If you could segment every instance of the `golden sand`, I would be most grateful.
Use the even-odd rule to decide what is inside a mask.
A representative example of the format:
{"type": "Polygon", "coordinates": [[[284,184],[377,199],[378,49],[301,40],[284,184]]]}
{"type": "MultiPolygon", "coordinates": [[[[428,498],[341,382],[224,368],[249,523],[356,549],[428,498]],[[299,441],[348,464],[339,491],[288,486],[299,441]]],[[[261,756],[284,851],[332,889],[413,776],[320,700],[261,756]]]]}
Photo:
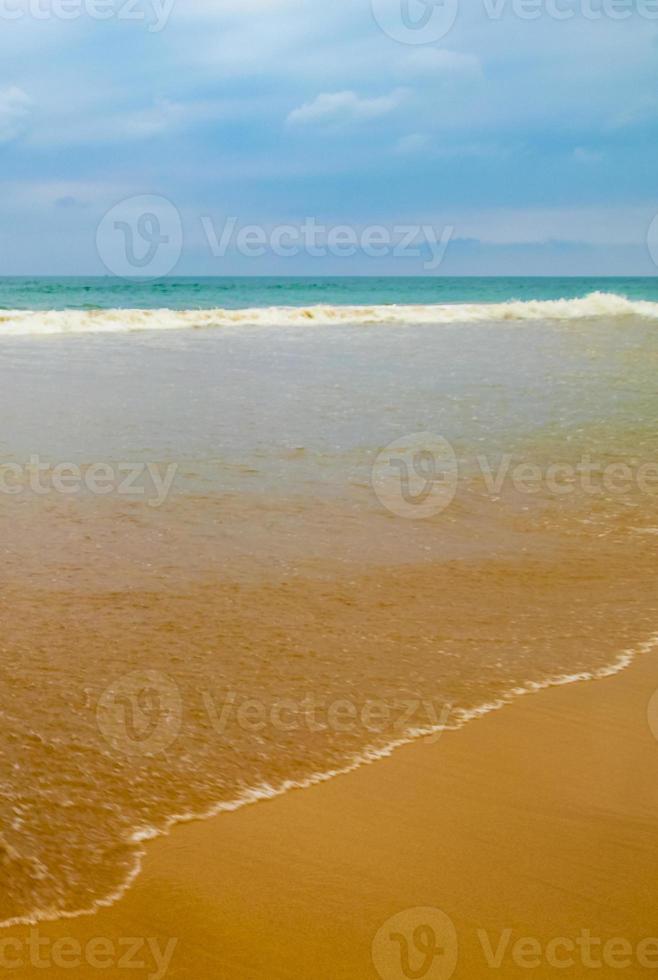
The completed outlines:
{"type": "Polygon", "coordinates": [[[4,793],[0,901],[5,916],[60,900],[76,910],[120,889],[135,861],[134,830],[238,798],[264,778],[277,785],[338,769],[373,746],[380,750],[404,733],[387,727],[374,734],[363,724],[283,731],[270,722],[276,704],[313,695],[323,704],[350,700],[357,708],[407,697],[472,707],[494,700],[524,681],[601,671],[627,651],[639,652],[632,667],[608,679],[544,689],[434,739],[399,748],[392,757],[302,790],[180,827],[146,845],[142,869],[122,898],[90,915],[0,931],[0,968],[18,977],[168,977],[189,980],[294,978],[298,980],[387,980],[535,976],[643,976],[658,957],[653,891],[658,862],[658,745],[646,716],[658,682],[658,660],[648,649],[656,628],[655,548],[652,534],[636,534],[626,518],[600,527],[565,520],[546,529],[534,513],[518,519],[525,543],[481,557],[471,553],[413,564],[353,563],[342,568],[323,560],[229,578],[203,556],[200,569],[177,546],[175,575],[167,567],[168,542],[150,525],[128,531],[111,519],[95,535],[116,563],[97,567],[79,548],[91,524],[83,522],[60,542],[78,562],[66,568],[57,539],[48,555],[64,574],[12,579],[0,599],[3,628],[3,679],[11,708],[2,746],[7,772],[20,773],[20,797],[4,793]],[[108,688],[138,669],[153,671],[173,685],[183,708],[175,737],[150,755],[127,756],[113,745],[100,712],[108,688]],[[220,706],[228,692],[264,705],[270,724],[258,732],[234,720],[219,731],[206,709],[206,693],[220,706]],[[108,548],[117,526],[135,536],[134,552],[108,548]]]}
{"type": "MultiPolygon", "coordinates": [[[[5,931],[17,944],[4,954],[30,963],[29,938],[43,960],[82,950],[83,966],[48,970],[48,976],[76,978],[157,975],[159,961],[149,950],[171,951],[170,940],[177,939],[167,976],[189,980],[225,978],[299,978],[325,980],[377,978],[371,944],[386,920],[410,909],[438,909],[454,923],[458,954],[455,977],[588,976],[583,956],[608,962],[593,975],[636,977],[647,975],[637,956],[658,960],[648,939],[658,934],[655,906],[658,855],[658,745],[647,719],[647,707],[658,684],[658,658],[646,653],[628,670],[609,679],[550,689],[522,699],[430,744],[422,742],[400,749],[392,758],[317,786],[209,820],[176,828],[171,835],[148,845],[142,873],[124,899],[94,916],[5,931]],[[575,960],[574,968],[548,967],[546,955],[575,960]],[[142,965],[128,973],[118,965],[119,953],[142,965]],[[495,970],[486,960],[487,943],[503,960],[495,970]],[[153,941],[133,953],[127,941],[134,936],[153,941]],[[53,942],[66,936],[71,944],[54,949],[53,942]],[[101,971],[89,962],[112,964],[101,971]]],[[[450,947],[428,972],[419,976],[448,977],[450,947]]],[[[394,958],[388,958],[383,980],[411,977],[394,958]]],[[[409,932],[411,968],[424,966],[409,932]]],[[[412,912],[403,921],[410,929],[429,914],[412,912]]],[[[22,968],[20,977],[44,976],[43,968],[22,968]]]]}

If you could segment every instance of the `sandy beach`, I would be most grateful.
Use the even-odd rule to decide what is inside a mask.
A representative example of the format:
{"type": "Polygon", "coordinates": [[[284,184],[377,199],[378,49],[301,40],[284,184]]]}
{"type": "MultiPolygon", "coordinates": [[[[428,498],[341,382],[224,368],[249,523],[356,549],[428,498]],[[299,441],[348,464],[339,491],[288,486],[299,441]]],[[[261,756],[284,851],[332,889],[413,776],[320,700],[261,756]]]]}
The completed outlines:
{"type": "Polygon", "coordinates": [[[658,231],[656,111],[658,0],[372,0],[344,4],[260,0],[1,0],[0,184],[0,980],[488,980],[644,977],[658,966],[658,231]]]}
{"type": "Polygon", "coordinates": [[[0,967],[7,975],[205,980],[438,980],[526,976],[640,976],[658,964],[654,889],[658,866],[657,745],[646,710],[658,685],[656,555],[655,325],[647,318],[583,317],[578,303],[569,322],[509,320],[509,306],[483,324],[290,327],[174,330],[7,341],[1,398],[13,425],[4,468],[7,491],[0,507],[3,553],[0,761],[0,920],[11,924],[0,931],[0,967]],[[24,398],[25,384],[45,377],[42,400],[24,398]],[[97,492],[98,467],[110,482],[108,495],[97,492]],[[74,495],[62,492],[62,472],[75,479],[74,495]]]}
{"type": "Polygon", "coordinates": [[[658,961],[655,884],[658,873],[658,745],[647,720],[647,707],[658,684],[658,656],[645,652],[628,670],[607,679],[548,689],[519,700],[429,744],[425,740],[400,749],[392,757],[319,785],[211,819],[175,828],[169,836],[148,844],[141,874],[123,900],[93,916],[4,931],[2,951],[8,962],[23,956],[22,977],[42,975],[33,951],[51,966],[57,955],[71,965],[79,952],[83,965],[54,967],[50,977],[124,976],[131,962],[131,975],[179,978],[315,978],[319,980],[422,977],[550,976],[644,976],[658,961]],[[413,929],[433,921],[441,950],[429,963],[414,943],[413,929]],[[373,941],[383,923],[405,911],[395,931],[409,936],[407,973],[399,957],[404,943],[382,941],[373,941]],[[444,920],[417,909],[439,909],[454,925],[454,936],[444,920]]]}

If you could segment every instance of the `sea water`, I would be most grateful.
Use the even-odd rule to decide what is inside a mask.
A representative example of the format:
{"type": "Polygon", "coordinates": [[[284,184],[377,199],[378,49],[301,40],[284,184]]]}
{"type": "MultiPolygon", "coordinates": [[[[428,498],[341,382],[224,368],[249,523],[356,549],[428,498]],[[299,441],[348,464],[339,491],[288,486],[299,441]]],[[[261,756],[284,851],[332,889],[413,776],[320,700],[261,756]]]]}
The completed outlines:
{"type": "Polygon", "coordinates": [[[654,280],[504,279],[171,280],[152,284],[103,280],[0,279],[0,520],[2,527],[0,693],[0,919],[78,914],[120,894],[138,870],[141,842],[177,821],[252,802],[379,758],[405,740],[439,735],[542,685],[603,677],[651,646],[656,628],[657,439],[658,286],[654,280]]]}

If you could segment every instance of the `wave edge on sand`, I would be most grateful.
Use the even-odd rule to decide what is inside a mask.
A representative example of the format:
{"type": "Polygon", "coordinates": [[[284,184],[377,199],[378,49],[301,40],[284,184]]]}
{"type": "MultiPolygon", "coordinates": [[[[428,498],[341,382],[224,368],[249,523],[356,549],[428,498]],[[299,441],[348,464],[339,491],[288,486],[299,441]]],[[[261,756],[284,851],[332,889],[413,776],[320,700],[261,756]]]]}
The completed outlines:
{"type": "MultiPolygon", "coordinates": [[[[530,682],[512,689],[496,700],[471,709],[455,709],[454,723],[410,729],[401,737],[380,748],[369,747],[338,769],[315,773],[302,780],[287,780],[276,786],[266,783],[251,788],[234,800],[219,802],[204,812],[176,814],[169,817],[161,828],[147,827],[135,829],[128,842],[134,845],[168,835],[177,825],[211,819],[223,813],[234,812],[246,806],[274,799],[294,790],[303,790],[329,781],[391,756],[398,749],[424,739],[438,738],[446,731],[458,731],[470,722],[479,719],[512,703],[522,696],[538,693],[550,688],[605,679],[623,672],[639,657],[658,648],[658,632],[634,648],[622,651],[611,665],[571,675],[561,675],[538,682],[530,682]]],[[[112,907],[123,898],[140,874],[145,851],[142,846],[135,853],[134,865],[122,885],[113,892],[93,902],[91,906],[77,910],[36,909],[33,913],[0,921],[0,929],[22,926],[34,926],[40,923],[95,915],[100,909],[112,907]]]]}
{"type": "Polygon", "coordinates": [[[492,304],[334,306],[326,305],[295,307],[288,306],[238,309],[202,309],[196,310],[138,309],[50,310],[0,310],[0,336],[31,336],[68,334],[127,333],[138,331],[199,329],[258,326],[267,327],[350,325],[442,325],[458,323],[553,320],[568,321],[606,318],[619,319],[631,317],[658,320],[658,303],[636,300],[612,293],[595,292],[578,299],[515,301],[492,304]]]}

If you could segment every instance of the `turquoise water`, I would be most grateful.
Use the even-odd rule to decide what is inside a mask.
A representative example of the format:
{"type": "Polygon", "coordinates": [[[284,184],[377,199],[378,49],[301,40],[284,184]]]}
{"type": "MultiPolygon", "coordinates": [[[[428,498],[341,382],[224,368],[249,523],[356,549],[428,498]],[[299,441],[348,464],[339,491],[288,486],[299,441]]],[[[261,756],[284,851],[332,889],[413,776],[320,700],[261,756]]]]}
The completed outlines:
{"type": "Polygon", "coordinates": [[[168,308],[173,310],[283,306],[330,305],[478,303],[501,303],[511,301],[574,299],[596,292],[614,293],[635,300],[658,301],[658,277],[632,278],[520,278],[377,277],[331,278],[275,278],[271,277],[215,278],[172,278],[156,282],[127,281],[106,277],[62,278],[27,278],[0,277],[0,309],[27,310],[147,309],[168,308]]]}

